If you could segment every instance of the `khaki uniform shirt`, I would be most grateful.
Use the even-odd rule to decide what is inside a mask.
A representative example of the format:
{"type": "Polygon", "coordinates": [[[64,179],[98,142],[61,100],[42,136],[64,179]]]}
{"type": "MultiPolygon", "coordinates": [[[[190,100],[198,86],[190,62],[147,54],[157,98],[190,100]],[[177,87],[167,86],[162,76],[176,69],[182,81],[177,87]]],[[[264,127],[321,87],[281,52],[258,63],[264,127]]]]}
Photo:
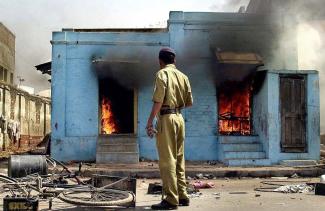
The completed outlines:
{"type": "Polygon", "coordinates": [[[153,100],[154,102],[163,103],[163,107],[168,107],[172,109],[177,108],[183,108],[187,106],[192,105],[193,101],[190,84],[187,76],[178,70],[176,68],[174,64],[167,64],[166,67],[160,70],[156,73],[156,77],[154,89],[153,100]]]}

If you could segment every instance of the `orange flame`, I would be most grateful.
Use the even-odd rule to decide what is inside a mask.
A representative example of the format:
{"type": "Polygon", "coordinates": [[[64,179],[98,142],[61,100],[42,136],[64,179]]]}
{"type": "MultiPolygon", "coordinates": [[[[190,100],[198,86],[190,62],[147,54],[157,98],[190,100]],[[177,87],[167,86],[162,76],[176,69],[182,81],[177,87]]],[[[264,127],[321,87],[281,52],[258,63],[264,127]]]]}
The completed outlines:
{"type": "Polygon", "coordinates": [[[101,130],[102,134],[109,134],[116,133],[117,131],[117,126],[111,107],[111,102],[108,98],[104,97],[103,98],[101,104],[101,126],[102,126],[101,130]]]}
{"type": "Polygon", "coordinates": [[[227,87],[224,87],[220,89],[218,101],[219,123],[219,133],[225,135],[251,135],[251,112],[250,108],[251,100],[250,102],[251,96],[251,92],[249,83],[243,87],[238,85],[237,83],[231,83],[229,82],[227,87]]]}

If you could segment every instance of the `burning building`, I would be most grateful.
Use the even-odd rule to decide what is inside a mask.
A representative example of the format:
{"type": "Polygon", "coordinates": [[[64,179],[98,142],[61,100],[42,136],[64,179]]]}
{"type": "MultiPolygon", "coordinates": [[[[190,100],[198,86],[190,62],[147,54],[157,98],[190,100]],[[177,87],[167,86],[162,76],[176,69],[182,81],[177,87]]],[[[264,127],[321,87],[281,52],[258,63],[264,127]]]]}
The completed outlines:
{"type": "Polygon", "coordinates": [[[297,45],[294,38],[289,40],[286,46],[281,46],[278,36],[285,26],[291,31],[290,26],[270,20],[264,15],[252,13],[211,13],[189,12],[170,12],[167,29],[67,29],[53,33],[52,76],[52,156],[63,161],[72,160],[95,161],[99,163],[136,163],[140,157],[153,160],[157,159],[155,142],[146,136],[145,125],[151,107],[152,85],[155,73],[159,69],[157,58],[159,50],[165,46],[170,46],[177,51],[177,67],[188,75],[191,82],[194,101],[193,107],[183,112],[186,123],[185,155],[187,160],[217,160],[229,165],[272,165],[284,160],[319,160],[319,99],[318,72],[313,70],[298,70],[297,45]]]}

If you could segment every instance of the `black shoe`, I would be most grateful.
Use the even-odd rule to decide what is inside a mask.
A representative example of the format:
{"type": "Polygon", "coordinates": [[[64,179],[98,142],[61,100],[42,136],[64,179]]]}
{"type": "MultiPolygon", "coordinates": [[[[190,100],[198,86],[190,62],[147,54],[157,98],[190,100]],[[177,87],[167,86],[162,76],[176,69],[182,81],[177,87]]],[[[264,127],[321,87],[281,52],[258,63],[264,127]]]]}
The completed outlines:
{"type": "Polygon", "coordinates": [[[179,199],[179,206],[189,206],[190,202],[190,200],[188,199],[179,199]]]}
{"type": "Polygon", "coordinates": [[[167,200],[162,200],[161,203],[157,204],[151,206],[151,209],[156,210],[173,210],[177,209],[177,205],[173,205],[166,201],[167,200]]]}

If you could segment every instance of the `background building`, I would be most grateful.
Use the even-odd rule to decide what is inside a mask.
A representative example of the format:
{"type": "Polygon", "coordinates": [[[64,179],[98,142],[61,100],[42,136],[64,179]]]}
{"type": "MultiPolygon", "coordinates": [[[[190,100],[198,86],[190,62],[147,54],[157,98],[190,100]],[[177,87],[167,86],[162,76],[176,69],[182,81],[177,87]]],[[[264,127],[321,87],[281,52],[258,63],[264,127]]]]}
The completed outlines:
{"type": "Polygon", "coordinates": [[[5,82],[9,84],[13,84],[14,83],[15,63],[15,35],[5,26],[0,22],[0,81],[5,82]]]}
{"type": "Polygon", "coordinates": [[[51,105],[50,98],[38,96],[34,94],[34,89],[31,87],[21,86],[17,88],[14,84],[15,62],[15,35],[11,32],[0,22],[0,151],[5,151],[22,148],[27,149],[38,144],[46,134],[50,132],[50,107],[51,105]]]}

